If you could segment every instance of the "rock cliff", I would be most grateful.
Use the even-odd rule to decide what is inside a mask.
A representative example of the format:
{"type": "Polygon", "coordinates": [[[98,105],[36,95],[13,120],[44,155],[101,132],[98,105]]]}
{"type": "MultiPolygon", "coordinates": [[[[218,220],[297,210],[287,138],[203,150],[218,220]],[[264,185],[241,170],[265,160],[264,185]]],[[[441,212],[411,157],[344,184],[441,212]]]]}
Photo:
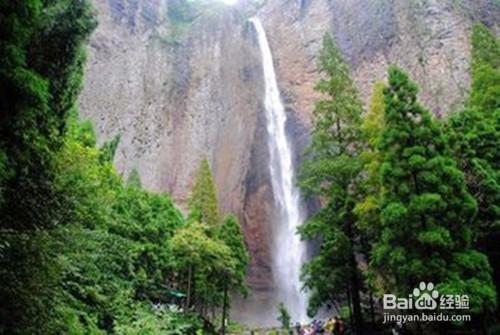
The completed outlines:
{"type": "Polygon", "coordinates": [[[306,140],[315,98],[314,85],[320,75],[315,67],[324,32],[332,32],[351,67],[352,75],[364,100],[368,100],[372,84],[384,78],[387,66],[394,63],[406,68],[421,86],[421,100],[438,116],[449,112],[461,104],[469,86],[469,67],[470,63],[469,34],[472,24],[479,20],[499,31],[500,5],[496,0],[355,0],[269,0],[258,4],[244,0],[235,6],[226,6],[215,1],[155,0],[95,0],[99,25],[91,39],[84,88],[80,101],[81,116],[94,120],[100,143],[120,133],[121,138],[115,159],[116,166],[126,177],[134,168],[139,172],[143,185],[152,190],[170,192],[180,205],[185,202],[199,161],[205,157],[209,159],[215,176],[222,212],[236,212],[241,220],[252,259],[247,278],[252,287],[263,290],[273,287],[269,247],[270,228],[267,223],[272,212],[272,194],[269,181],[265,121],[262,111],[263,80],[259,53],[254,30],[247,20],[251,15],[258,15],[262,20],[271,44],[280,87],[289,117],[289,136],[294,140],[298,155],[306,140]]]}

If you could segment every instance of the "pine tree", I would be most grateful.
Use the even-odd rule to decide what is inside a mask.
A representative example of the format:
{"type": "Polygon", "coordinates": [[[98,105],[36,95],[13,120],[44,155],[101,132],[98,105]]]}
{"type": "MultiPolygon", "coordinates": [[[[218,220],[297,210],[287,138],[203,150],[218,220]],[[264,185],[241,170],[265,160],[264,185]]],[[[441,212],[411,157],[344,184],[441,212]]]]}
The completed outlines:
{"type": "Polygon", "coordinates": [[[417,88],[403,71],[392,66],[389,70],[389,86],[384,90],[385,102],[385,126],[379,148],[382,154],[381,174],[384,191],[381,203],[381,231],[372,253],[372,264],[385,281],[387,288],[398,294],[408,294],[421,281],[437,283],[441,293],[458,294],[468,294],[471,298],[471,308],[475,313],[490,309],[495,300],[495,291],[491,280],[489,263],[485,256],[472,248],[473,236],[472,220],[476,211],[476,203],[466,189],[464,177],[447,149],[446,142],[438,124],[432,118],[429,112],[420,106],[417,101],[417,88]]]}
{"type": "Polygon", "coordinates": [[[385,109],[383,92],[385,87],[384,82],[376,82],[373,87],[373,91],[370,102],[370,108],[363,117],[361,128],[361,137],[365,145],[360,156],[363,166],[364,176],[360,185],[361,199],[356,205],[355,212],[359,220],[358,224],[362,230],[371,235],[378,226],[380,199],[382,194],[382,190],[380,177],[381,155],[378,149],[382,131],[384,130],[384,117],[385,109]]]}
{"type": "MultiPolygon", "coordinates": [[[[383,82],[376,82],[373,87],[369,110],[364,114],[361,126],[361,138],[364,142],[364,146],[360,156],[362,167],[362,176],[359,188],[359,200],[356,204],[354,211],[358,219],[357,226],[362,232],[360,235],[361,254],[365,256],[365,260],[369,262],[369,257],[373,242],[379,232],[380,226],[380,204],[382,196],[382,188],[380,170],[382,157],[378,147],[385,124],[384,117],[385,110],[384,97],[383,93],[385,86],[383,82]]],[[[369,268],[364,272],[365,278],[365,284],[368,290],[370,310],[372,324],[375,324],[375,303],[373,297],[374,293],[380,293],[381,286],[377,282],[376,273],[369,268]]]]}
{"type": "Polygon", "coordinates": [[[472,50],[472,87],[470,97],[469,105],[479,109],[487,113],[492,113],[500,108],[500,41],[490,30],[480,23],[474,26],[471,38],[472,50]]]}
{"type": "Polygon", "coordinates": [[[197,222],[206,224],[211,227],[215,227],[219,222],[219,215],[217,195],[215,185],[208,161],[205,159],[201,161],[196,177],[195,181],[188,204],[189,210],[188,221],[193,222],[197,222]]]}
{"type": "Polygon", "coordinates": [[[500,145],[500,43],[493,33],[480,23],[474,27],[471,39],[472,45],[472,86],[469,100],[463,110],[450,116],[445,125],[446,135],[460,167],[464,173],[469,192],[474,196],[478,204],[478,214],[474,221],[479,233],[477,246],[487,254],[494,269],[494,275],[498,291],[500,280],[500,249],[497,242],[500,237],[500,153],[498,149],[500,145]]]}
{"type": "Polygon", "coordinates": [[[319,253],[304,266],[303,273],[304,282],[311,292],[309,311],[313,313],[324,303],[334,303],[339,300],[352,302],[353,319],[355,330],[359,330],[362,323],[360,295],[361,286],[359,269],[354,255],[360,250],[357,241],[359,232],[356,226],[356,218],[353,212],[357,195],[357,183],[361,166],[359,158],[359,130],[362,106],[353,83],[349,75],[349,70],[332,38],[326,34],[323,43],[323,49],[320,55],[320,68],[325,77],[317,83],[316,90],[327,97],[317,102],[314,113],[314,126],[311,145],[306,149],[306,157],[301,169],[299,177],[301,187],[308,193],[322,199],[325,205],[300,229],[303,238],[312,239],[321,236],[319,253]]]}

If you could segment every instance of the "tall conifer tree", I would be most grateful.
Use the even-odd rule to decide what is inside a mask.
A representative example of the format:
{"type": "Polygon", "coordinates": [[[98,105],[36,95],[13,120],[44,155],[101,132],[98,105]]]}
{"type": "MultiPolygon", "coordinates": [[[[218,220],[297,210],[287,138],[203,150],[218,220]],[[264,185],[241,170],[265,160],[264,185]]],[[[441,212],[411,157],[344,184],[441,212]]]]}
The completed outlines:
{"type": "Polygon", "coordinates": [[[477,246],[487,254],[494,271],[494,276],[498,291],[500,280],[500,248],[497,242],[500,237],[500,94],[500,42],[497,37],[482,24],[477,24],[473,29],[471,38],[472,46],[472,86],[470,96],[463,110],[450,116],[445,125],[446,135],[460,167],[464,173],[468,189],[478,203],[478,214],[474,221],[479,234],[477,246]]]}
{"type": "Polygon", "coordinates": [[[204,223],[211,227],[215,227],[219,222],[220,218],[219,217],[218,203],[215,183],[212,174],[208,161],[204,158],[200,164],[190,198],[188,203],[189,207],[189,211],[188,220],[191,222],[195,222],[204,223]]]}
{"type": "Polygon", "coordinates": [[[324,200],[324,206],[300,229],[304,238],[311,239],[321,236],[319,253],[304,266],[303,277],[305,284],[311,291],[310,304],[310,312],[314,312],[324,303],[336,303],[340,300],[348,301],[352,309],[352,318],[355,329],[359,330],[362,323],[360,295],[361,281],[355,254],[360,250],[357,241],[358,233],[354,211],[357,188],[357,181],[361,166],[359,158],[359,130],[362,106],[349,74],[349,70],[332,38],[326,34],[323,43],[323,49],[320,55],[320,68],[325,77],[317,83],[316,90],[324,95],[324,99],[317,102],[314,113],[314,125],[312,141],[306,153],[306,158],[299,175],[301,187],[307,192],[324,200]]]}
{"type": "Polygon", "coordinates": [[[495,291],[492,285],[488,260],[483,254],[473,249],[474,234],[472,221],[477,209],[475,199],[467,192],[464,178],[455,161],[450,155],[444,137],[438,124],[432,118],[430,113],[417,103],[417,87],[402,70],[392,66],[389,70],[389,85],[385,92],[385,119],[386,123],[379,148],[383,156],[381,170],[384,192],[381,204],[381,231],[373,252],[372,264],[376,267],[390,289],[400,294],[408,294],[421,281],[437,283],[441,293],[460,294],[468,294],[471,300],[471,307],[474,312],[480,312],[491,307],[494,303],[495,291]]]}

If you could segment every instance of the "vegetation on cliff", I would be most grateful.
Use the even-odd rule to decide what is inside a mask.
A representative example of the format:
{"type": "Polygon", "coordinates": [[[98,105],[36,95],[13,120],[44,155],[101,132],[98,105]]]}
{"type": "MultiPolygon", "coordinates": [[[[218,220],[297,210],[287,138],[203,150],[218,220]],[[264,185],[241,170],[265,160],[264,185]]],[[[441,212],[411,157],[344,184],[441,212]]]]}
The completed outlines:
{"type": "Polygon", "coordinates": [[[193,334],[198,331],[208,333],[215,331],[213,323],[215,308],[224,306],[225,314],[230,303],[228,291],[237,290],[245,293],[244,278],[247,256],[238,222],[233,215],[220,221],[215,188],[208,163],[204,160],[191,199],[191,214],[187,221],[167,194],[155,194],[142,189],[138,173],[133,174],[125,183],[112,164],[119,137],[97,149],[92,124],[77,120],[76,99],[80,89],[85,55],[83,47],[95,24],[92,11],[87,1],[54,0],[48,1],[30,0],[17,2],[1,1],[0,50],[2,62],[0,66],[1,129],[0,134],[0,295],[0,334],[193,334]]]}
{"type": "MultiPolygon", "coordinates": [[[[87,0],[0,0],[0,264],[0,334],[199,334],[225,332],[232,293],[246,295],[245,276],[249,258],[237,216],[219,211],[217,192],[209,161],[202,158],[191,192],[186,218],[168,194],[153,193],[142,188],[138,171],[132,171],[126,182],[112,164],[120,140],[119,136],[99,147],[91,123],[79,120],[76,102],[81,87],[85,56],[84,47],[97,22],[87,0]]],[[[312,136],[299,177],[303,191],[321,200],[322,207],[299,229],[302,237],[318,243],[317,253],[304,265],[302,279],[310,294],[309,312],[314,315],[321,307],[334,305],[341,311],[348,309],[353,332],[363,333],[370,315],[373,329],[378,318],[375,302],[384,292],[407,296],[422,281],[433,282],[442,294],[469,295],[472,324],[453,323],[451,328],[481,330],[498,320],[498,290],[500,286],[500,155],[500,42],[485,26],[476,25],[472,34],[472,86],[464,108],[439,121],[417,102],[418,88],[403,70],[389,67],[387,83],[375,83],[370,108],[365,114],[347,66],[333,39],[326,35],[319,63],[324,77],[315,88],[324,97],[316,103],[312,136]]],[[[197,11],[185,0],[172,1],[167,14],[172,24],[168,42],[179,44],[197,11]]],[[[288,329],[292,320],[282,303],[278,308],[283,328],[288,329]]],[[[421,334],[441,330],[435,325],[424,325],[421,334]]]]}
{"type": "MultiPolygon", "coordinates": [[[[313,135],[299,178],[304,190],[321,199],[323,206],[300,230],[306,240],[321,237],[319,251],[303,268],[304,283],[311,291],[310,311],[314,313],[320,306],[344,302],[349,308],[353,328],[357,333],[366,323],[361,319],[369,314],[374,323],[376,318],[372,297],[388,292],[407,297],[420,282],[434,283],[441,294],[461,294],[470,297],[469,311],[474,317],[472,324],[454,324],[455,327],[482,329],[493,322],[497,304],[498,270],[498,246],[493,241],[498,238],[499,166],[499,68],[500,51],[498,39],[484,26],[477,24],[472,33],[472,88],[465,109],[444,120],[436,120],[417,100],[418,89],[405,72],[396,67],[389,67],[387,84],[376,82],[369,111],[360,120],[360,107],[346,65],[330,37],[326,36],[319,66],[326,77],[317,84],[317,90],[327,97],[316,104],[313,135]],[[362,312],[363,306],[371,306],[362,312]]],[[[427,332],[439,329],[437,325],[423,325],[427,332]]]]}

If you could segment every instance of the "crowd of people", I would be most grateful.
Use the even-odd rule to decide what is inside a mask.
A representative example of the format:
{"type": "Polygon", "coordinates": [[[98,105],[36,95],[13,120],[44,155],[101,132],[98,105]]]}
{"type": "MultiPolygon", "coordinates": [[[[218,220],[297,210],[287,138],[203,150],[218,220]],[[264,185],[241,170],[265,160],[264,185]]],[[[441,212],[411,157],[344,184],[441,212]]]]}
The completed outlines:
{"type": "Polygon", "coordinates": [[[294,328],[294,334],[301,335],[315,335],[319,334],[326,335],[342,335],[346,334],[346,327],[344,322],[342,318],[336,316],[325,321],[314,320],[309,324],[304,325],[297,323],[294,328]]]}

